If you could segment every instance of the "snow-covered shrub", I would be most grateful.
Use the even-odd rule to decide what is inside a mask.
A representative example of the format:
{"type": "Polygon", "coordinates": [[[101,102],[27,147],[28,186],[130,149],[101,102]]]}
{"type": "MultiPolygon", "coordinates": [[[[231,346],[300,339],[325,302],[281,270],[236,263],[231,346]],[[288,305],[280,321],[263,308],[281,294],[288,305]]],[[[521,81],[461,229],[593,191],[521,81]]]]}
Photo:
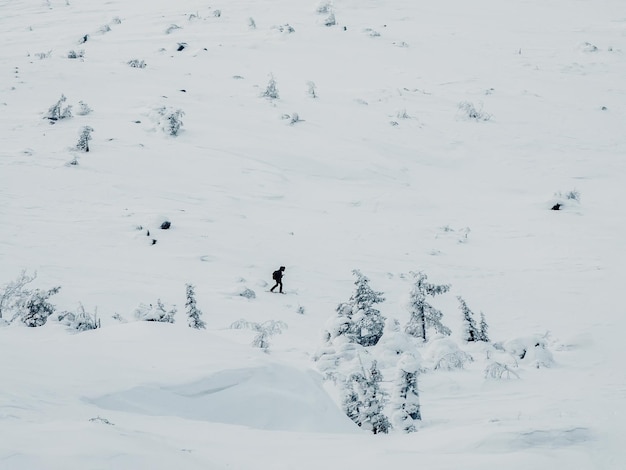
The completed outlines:
{"type": "Polygon", "coordinates": [[[396,367],[399,359],[404,353],[410,353],[419,360],[420,356],[417,350],[419,340],[403,331],[397,319],[387,319],[385,323],[384,333],[377,344],[376,349],[377,358],[382,368],[392,367],[396,367]]]}
{"type": "Polygon", "coordinates": [[[455,342],[449,338],[442,337],[432,340],[424,351],[424,358],[432,370],[452,370],[464,368],[466,363],[473,361],[472,356],[461,350],[455,342]]]}
{"type": "Polygon", "coordinates": [[[163,106],[163,107],[156,109],[158,124],[162,131],[171,136],[176,136],[178,135],[183,124],[182,117],[185,113],[180,109],[176,109],[163,106]]]}
{"type": "Polygon", "coordinates": [[[252,289],[245,287],[243,287],[238,293],[238,295],[247,299],[255,299],[256,297],[256,293],[252,289]]]}
{"type": "Polygon", "coordinates": [[[140,68],[142,69],[146,67],[147,65],[144,60],[134,59],[132,59],[127,62],[127,64],[132,68],[140,68]]]}
{"type": "Polygon", "coordinates": [[[26,302],[26,300],[30,295],[31,291],[26,288],[26,285],[32,283],[37,276],[35,271],[32,276],[27,274],[26,270],[23,270],[15,281],[7,283],[0,291],[0,318],[3,318],[3,315],[13,315],[18,307],[26,302]]]}
{"type": "Polygon", "coordinates": [[[274,79],[273,75],[270,75],[270,78],[266,87],[266,88],[262,94],[262,96],[271,100],[280,98],[279,97],[279,93],[278,92],[276,80],[274,79]]]}
{"type": "Polygon", "coordinates": [[[75,149],[79,151],[88,152],[90,151],[89,145],[89,141],[92,140],[91,133],[95,130],[89,126],[84,126],[81,131],[78,142],[77,143],[75,149]]]}
{"type": "Polygon", "coordinates": [[[174,31],[183,28],[176,24],[172,24],[165,30],[165,34],[170,34],[174,31]]]}
{"type": "Polygon", "coordinates": [[[331,344],[327,344],[318,349],[312,359],[317,362],[317,367],[326,380],[331,380],[337,383],[344,382],[349,375],[360,369],[364,357],[366,358],[370,355],[362,346],[355,343],[351,343],[346,336],[341,336],[331,344]]]}
{"type": "Polygon", "coordinates": [[[547,335],[533,335],[522,337],[507,341],[499,345],[502,349],[512,355],[518,361],[520,365],[530,365],[531,367],[540,368],[544,367],[549,368],[554,364],[554,359],[552,354],[548,347],[547,335]]]}
{"type": "Polygon", "coordinates": [[[80,303],[77,312],[65,312],[59,316],[58,320],[63,324],[78,331],[86,331],[96,329],[101,327],[101,323],[97,316],[97,309],[95,309],[93,315],[85,311],[84,306],[80,303]]]}
{"type": "Polygon", "coordinates": [[[197,307],[195,297],[195,293],[194,286],[190,284],[186,284],[186,302],[185,306],[188,319],[188,324],[191,328],[198,329],[206,329],[206,323],[199,317],[203,314],[197,307]]]}
{"type": "Polygon", "coordinates": [[[295,32],[295,30],[292,26],[287,23],[288,24],[280,25],[276,25],[271,28],[281,33],[283,33],[290,34],[295,32]]]}
{"type": "Polygon", "coordinates": [[[484,372],[485,378],[490,379],[509,379],[513,377],[520,379],[518,374],[510,368],[507,364],[495,361],[487,365],[484,372]]]}
{"type": "Polygon", "coordinates": [[[575,189],[562,193],[564,192],[559,191],[555,193],[553,198],[550,203],[552,210],[558,210],[567,209],[571,208],[576,207],[580,204],[580,192],[575,189]]]}
{"type": "Polygon", "coordinates": [[[476,108],[473,103],[469,102],[462,102],[458,104],[458,108],[467,119],[477,121],[489,121],[493,115],[487,113],[482,110],[482,103],[479,108],[476,108]]]}
{"type": "Polygon", "coordinates": [[[433,296],[442,294],[446,292],[450,289],[450,285],[436,285],[427,282],[427,275],[422,272],[410,272],[414,279],[413,287],[411,288],[408,309],[411,316],[405,328],[405,332],[417,338],[421,338],[423,341],[427,341],[427,329],[430,328],[443,335],[450,335],[451,331],[440,322],[443,316],[442,312],[435,308],[427,302],[427,296],[433,296]]]}
{"type": "Polygon", "coordinates": [[[333,26],[337,24],[336,21],[335,13],[333,12],[331,12],[325,19],[323,22],[324,25],[328,27],[329,27],[333,26]]]}
{"type": "Polygon", "coordinates": [[[266,353],[269,348],[269,338],[274,335],[282,333],[287,328],[287,324],[281,321],[269,320],[263,323],[249,322],[243,319],[241,319],[231,324],[229,328],[236,329],[249,329],[255,331],[257,334],[252,342],[252,346],[263,349],[266,353]]]}
{"type": "Polygon", "coordinates": [[[22,323],[29,327],[37,327],[42,326],[46,323],[49,316],[53,314],[55,310],[55,306],[51,304],[48,300],[51,296],[57,294],[60,290],[60,285],[51,289],[47,290],[36,289],[30,292],[28,296],[17,306],[18,308],[12,320],[19,318],[22,323]]]}
{"type": "Polygon", "coordinates": [[[82,101],[79,101],[79,109],[77,112],[77,114],[82,116],[90,114],[92,111],[92,110],[87,104],[82,101]]]}
{"type": "Polygon", "coordinates": [[[74,50],[70,50],[67,55],[68,58],[71,59],[80,59],[84,58],[85,53],[86,52],[82,49],[78,51],[74,50]]]}
{"type": "Polygon", "coordinates": [[[248,28],[253,30],[257,28],[255,20],[251,17],[249,17],[248,20],[248,28]]]}
{"type": "Polygon", "coordinates": [[[324,1],[320,3],[316,9],[317,14],[328,14],[332,12],[333,10],[333,5],[331,1],[324,1]]]}
{"type": "Polygon", "coordinates": [[[317,89],[315,83],[312,81],[308,81],[307,84],[307,94],[312,98],[317,98],[318,96],[316,90],[317,89]]]}
{"type": "Polygon", "coordinates": [[[50,50],[46,52],[39,52],[34,54],[34,56],[40,60],[47,59],[51,57],[51,55],[52,51],[50,50]]]}
{"type": "Polygon", "coordinates": [[[382,375],[378,369],[376,361],[373,361],[370,369],[367,373],[363,368],[361,371],[351,374],[346,381],[342,406],[347,416],[359,426],[370,431],[375,434],[384,433],[388,433],[391,427],[388,417],[384,415],[383,410],[386,400],[384,392],[379,385],[382,379],[382,375]]]}
{"type": "Polygon", "coordinates": [[[400,358],[397,365],[397,374],[393,385],[392,404],[394,411],[392,415],[392,422],[395,428],[403,431],[407,433],[416,431],[416,423],[421,420],[421,416],[419,394],[417,382],[420,366],[419,361],[411,354],[405,353],[400,358]]]}
{"type": "Polygon", "coordinates": [[[177,311],[175,307],[171,307],[168,311],[159,298],[156,305],[150,304],[141,304],[134,310],[134,315],[137,320],[144,321],[149,321],[169,323],[175,323],[174,317],[177,311]]]}
{"type": "Polygon", "coordinates": [[[64,104],[68,99],[62,94],[60,99],[54,104],[50,107],[45,117],[51,121],[57,121],[63,119],[71,118],[72,114],[71,110],[72,106],[70,105],[63,107],[64,104]]]}

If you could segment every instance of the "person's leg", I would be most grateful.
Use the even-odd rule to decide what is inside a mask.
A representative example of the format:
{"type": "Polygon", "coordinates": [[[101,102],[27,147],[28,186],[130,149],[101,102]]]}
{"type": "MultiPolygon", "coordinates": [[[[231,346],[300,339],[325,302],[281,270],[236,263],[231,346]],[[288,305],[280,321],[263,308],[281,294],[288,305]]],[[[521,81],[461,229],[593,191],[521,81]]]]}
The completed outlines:
{"type": "Polygon", "coordinates": [[[283,287],[282,280],[278,282],[278,283],[280,287],[279,292],[282,293],[283,293],[283,287]]]}
{"type": "Polygon", "coordinates": [[[277,281],[275,285],[269,290],[272,292],[273,292],[276,287],[279,286],[279,282],[277,281]]]}

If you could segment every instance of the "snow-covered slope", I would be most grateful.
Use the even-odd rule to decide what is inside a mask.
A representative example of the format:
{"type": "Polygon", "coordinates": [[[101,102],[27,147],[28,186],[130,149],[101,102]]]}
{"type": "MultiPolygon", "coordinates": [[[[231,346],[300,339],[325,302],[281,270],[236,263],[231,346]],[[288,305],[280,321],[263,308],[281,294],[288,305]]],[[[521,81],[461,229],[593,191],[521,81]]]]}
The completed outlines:
{"type": "MultiPolygon", "coordinates": [[[[626,463],[622,440],[626,391],[623,337],[626,325],[621,292],[626,255],[621,238],[625,225],[626,19],[620,2],[550,2],[339,0],[330,3],[240,0],[210,5],[190,0],[168,1],[19,0],[0,3],[0,286],[17,278],[22,270],[37,271],[36,288],[63,287],[52,299],[58,310],[97,309],[103,328],[75,335],[53,317],[41,328],[26,328],[17,321],[0,327],[0,469],[274,468],[373,468],[420,465],[450,468],[621,469],[626,463]],[[434,300],[453,332],[451,340],[475,359],[462,370],[425,372],[420,377],[423,422],[417,433],[374,436],[354,426],[339,408],[340,394],[331,382],[323,382],[313,357],[322,345],[324,324],[351,294],[354,268],[359,268],[388,299],[379,308],[385,316],[406,323],[411,271],[425,271],[433,282],[452,284],[451,292],[434,300]],[[487,316],[491,338],[512,350],[540,341],[554,362],[536,370],[532,354],[520,361],[512,380],[486,380],[484,372],[493,350],[464,344],[456,295],[487,316]],[[283,320],[289,328],[272,338],[268,355],[250,346],[254,332],[228,328],[239,318],[252,322],[283,320]],[[175,325],[134,321],[134,308],[160,300],[179,309],[175,325]],[[186,283],[194,283],[207,330],[187,329],[184,313],[186,283]],[[183,126],[176,137],[163,132],[164,113],[182,109],[183,126]],[[45,115],[63,94],[74,116],[52,122],[45,115]],[[269,294],[272,270],[285,264],[285,296],[269,294]],[[94,128],[88,154],[74,149],[84,126],[94,128]],[[275,100],[262,96],[273,78],[279,93],[275,100]],[[257,294],[252,300],[240,295],[247,287],[257,294]],[[80,114],[81,100],[93,111],[80,114]],[[325,26],[332,11],[337,24],[325,26]]],[[[393,357],[381,347],[377,353],[388,387],[393,377],[393,357]]],[[[436,344],[420,349],[426,365],[437,352],[436,344]]]]}

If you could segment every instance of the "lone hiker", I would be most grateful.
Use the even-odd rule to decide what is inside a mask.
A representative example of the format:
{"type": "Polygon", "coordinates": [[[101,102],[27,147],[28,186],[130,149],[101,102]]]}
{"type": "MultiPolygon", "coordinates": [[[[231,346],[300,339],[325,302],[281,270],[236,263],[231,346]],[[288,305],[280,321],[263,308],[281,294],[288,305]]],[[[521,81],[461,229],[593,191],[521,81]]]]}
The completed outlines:
{"type": "Polygon", "coordinates": [[[270,290],[270,292],[274,292],[274,289],[279,286],[279,292],[283,294],[283,286],[282,282],[283,272],[285,271],[285,267],[284,266],[280,266],[279,270],[274,271],[272,276],[276,283],[270,290]]]}

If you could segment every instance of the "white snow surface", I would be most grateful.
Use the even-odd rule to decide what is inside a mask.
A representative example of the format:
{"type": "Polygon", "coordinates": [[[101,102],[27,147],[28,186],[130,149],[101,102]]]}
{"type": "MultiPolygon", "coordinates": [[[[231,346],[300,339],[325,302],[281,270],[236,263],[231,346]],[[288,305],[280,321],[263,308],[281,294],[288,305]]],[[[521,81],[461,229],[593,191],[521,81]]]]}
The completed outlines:
{"type": "Polygon", "coordinates": [[[32,287],[62,289],[52,300],[58,311],[97,310],[103,327],[78,334],[52,315],[45,326],[31,329],[5,316],[0,327],[0,470],[102,469],[296,469],[465,468],[616,470],[626,468],[626,368],[624,286],[626,211],[626,16],[622,1],[496,1],[335,0],[327,2],[338,24],[327,27],[315,1],[237,0],[212,4],[191,0],[0,0],[0,286],[15,280],[22,270],[38,273],[32,287]],[[421,346],[394,331],[373,349],[352,352],[364,365],[379,359],[385,388],[392,389],[395,356],[412,349],[422,369],[419,379],[422,422],[416,433],[375,435],[358,428],[341,411],[341,393],[314,360],[325,347],[322,334],[337,306],[352,294],[352,269],[360,269],[387,299],[377,306],[385,316],[406,324],[410,271],[424,271],[435,284],[451,284],[451,292],[432,299],[453,335],[421,346]],[[477,313],[485,312],[493,345],[464,343],[457,294],[477,313]],[[256,332],[228,327],[239,319],[259,323],[277,319],[289,327],[271,338],[268,352],[250,346],[256,332]],[[138,305],[157,302],[178,310],[174,324],[137,321],[133,314],[138,305]],[[207,330],[188,329],[184,309],[186,283],[194,285],[207,330]],[[162,109],[184,111],[178,136],[163,132],[162,109]],[[64,94],[74,116],[51,123],[45,113],[64,94]],[[461,369],[433,369],[444,353],[470,358],[461,369]],[[272,270],[285,265],[285,295],[269,294],[272,270]],[[94,128],[88,154],[74,149],[83,126],[94,128]],[[484,373],[495,361],[515,372],[496,380],[484,373]],[[273,76],[280,96],[272,100],[261,96],[273,76]],[[145,68],[129,67],[130,60],[145,61],[145,68]],[[79,115],[80,100],[93,112],[79,115]],[[308,82],[315,82],[316,97],[310,96],[308,82]]]}

